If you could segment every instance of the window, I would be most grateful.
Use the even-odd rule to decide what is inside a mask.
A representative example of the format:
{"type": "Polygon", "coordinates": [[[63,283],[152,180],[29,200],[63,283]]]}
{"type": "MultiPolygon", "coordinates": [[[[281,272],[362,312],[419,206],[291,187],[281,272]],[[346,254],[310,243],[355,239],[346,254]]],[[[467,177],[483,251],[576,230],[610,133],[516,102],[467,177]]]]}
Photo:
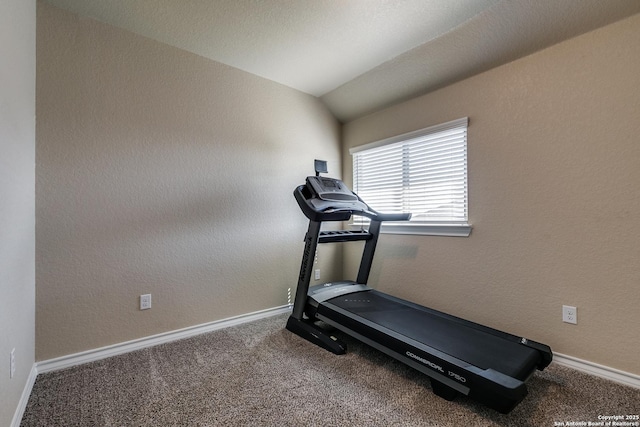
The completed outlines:
{"type": "MultiPolygon", "coordinates": [[[[353,181],[354,191],[375,210],[385,213],[412,212],[412,217],[409,222],[383,223],[382,231],[391,233],[466,236],[470,235],[471,227],[468,223],[467,152],[467,133],[468,117],[449,122],[350,149],[353,159],[353,181]]],[[[355,226],[362,226],[364,219],[355,216],[355,226]]]]}

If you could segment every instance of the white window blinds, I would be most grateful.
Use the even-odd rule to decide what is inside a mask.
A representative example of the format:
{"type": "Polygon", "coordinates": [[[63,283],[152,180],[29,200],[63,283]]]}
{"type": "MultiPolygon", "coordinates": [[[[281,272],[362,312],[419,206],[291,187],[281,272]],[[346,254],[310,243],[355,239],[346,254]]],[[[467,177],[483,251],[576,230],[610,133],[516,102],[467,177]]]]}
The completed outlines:
{"type": "Polygon", "coordinates": [[[463,118],[351,149],[353,158],[354,190],[361,198],[375,210],[385,213],[412,212],[411,224],[456,225],[467,224],[468,220],[467,167],[467,132],[468,118],[463,118]]]}

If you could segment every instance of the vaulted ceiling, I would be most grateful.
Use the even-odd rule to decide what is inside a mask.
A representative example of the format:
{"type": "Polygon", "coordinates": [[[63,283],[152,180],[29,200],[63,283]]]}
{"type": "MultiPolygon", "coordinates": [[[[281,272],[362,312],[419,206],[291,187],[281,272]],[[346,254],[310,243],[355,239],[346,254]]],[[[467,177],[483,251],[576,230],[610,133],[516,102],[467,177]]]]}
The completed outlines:
{"type": "Polygon", "coordinates": [[[430,91],[524,56],[559,42],[640,12],[640,1],[636,0],[178,0],[44,0],[56,6],[139,34],[280,83],[321,98],[340,121],[348,121],[384,107],[430,91]]]}

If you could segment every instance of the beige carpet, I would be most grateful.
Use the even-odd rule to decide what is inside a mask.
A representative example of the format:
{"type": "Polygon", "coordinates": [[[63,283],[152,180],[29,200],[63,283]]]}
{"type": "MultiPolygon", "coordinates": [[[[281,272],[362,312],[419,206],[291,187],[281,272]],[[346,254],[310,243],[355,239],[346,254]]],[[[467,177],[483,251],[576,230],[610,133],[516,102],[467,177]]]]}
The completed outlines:
{"type": "Polygon", "coordinates": [[[623,386],[553,364],[543,372],[538,372],[528,383],[530,395],[508,415],[499,414],[462,396],[451,403],[433,395],[427,378],[384,355],[348,338],[349,352],[342,356],[336,356],[305,341],[284,329],[286,315],[267,319],[67,369],[38,376],[21,425],[26,426],[524,426],[554,426],[561,422],[596,423],[600,416],[640,414],[640,390],[623,386]]]}

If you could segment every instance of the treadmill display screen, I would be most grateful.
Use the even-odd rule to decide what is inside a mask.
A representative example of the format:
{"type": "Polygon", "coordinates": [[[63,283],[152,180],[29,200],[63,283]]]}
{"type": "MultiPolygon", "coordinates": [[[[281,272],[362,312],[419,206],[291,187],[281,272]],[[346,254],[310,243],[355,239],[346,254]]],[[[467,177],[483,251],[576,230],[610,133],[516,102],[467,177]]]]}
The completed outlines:
{"type": "Polygon", "coordinates": [[[321,182],[324,188],[337,188],[336,182],[334,180],[330,179],[322,179],[321,182]]]}
{"type": "Polygon", "coordinates": [[[338,201],[354,201],[358,200],[356,195],[351,191],[347,187],[343,182],[337,179],[313,176],[309,176],[307,179],[308,184],[317,197],[322,200],[338,201]]]}

